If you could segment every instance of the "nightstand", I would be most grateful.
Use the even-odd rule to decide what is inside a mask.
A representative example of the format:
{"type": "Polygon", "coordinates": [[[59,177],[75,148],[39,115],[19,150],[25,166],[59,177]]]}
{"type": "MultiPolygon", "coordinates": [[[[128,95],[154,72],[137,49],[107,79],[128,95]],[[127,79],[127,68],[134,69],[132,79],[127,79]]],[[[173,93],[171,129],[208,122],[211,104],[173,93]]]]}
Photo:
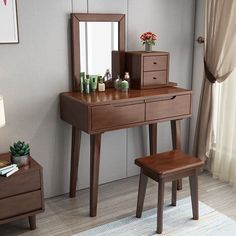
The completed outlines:
{"type": "MultiPolygon", "coordinates": [[[[44,204],[43,183],[43,179],[42,168],[34,159],[30,157],[30,166],[27,168],[22,168],[8,178],[0,176],[0,224],[2,224],[22,218],[28,217],[31,231],[36,228],[36,214],[44,211],[44,204]]],[[[10,160],[10,154],[6,153],[7,154],[0,154],[0,160],[10,160]]]]}

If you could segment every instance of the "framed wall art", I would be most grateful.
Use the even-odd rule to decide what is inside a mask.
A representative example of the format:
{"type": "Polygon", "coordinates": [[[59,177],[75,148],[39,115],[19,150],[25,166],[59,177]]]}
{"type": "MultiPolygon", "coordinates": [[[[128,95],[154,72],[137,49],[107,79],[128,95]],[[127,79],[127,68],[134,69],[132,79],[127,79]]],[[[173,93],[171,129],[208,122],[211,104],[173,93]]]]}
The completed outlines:
{"type": "Polygon", "coordinates": [[[17,4],[16,0],[0,0],[0,43],[19,43],[18,25],[17,18],[17,4]]]}

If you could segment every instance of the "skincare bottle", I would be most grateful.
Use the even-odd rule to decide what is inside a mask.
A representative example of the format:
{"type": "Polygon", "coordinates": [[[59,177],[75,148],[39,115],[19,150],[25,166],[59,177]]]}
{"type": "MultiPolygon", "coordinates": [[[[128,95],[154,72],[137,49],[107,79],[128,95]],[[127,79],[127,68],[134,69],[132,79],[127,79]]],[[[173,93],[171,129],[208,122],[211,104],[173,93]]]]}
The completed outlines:
{"type": "Polygon", "coordinates": [[[96,75],[97,76],[94,75],[89,77],[90,79],[90,87],[93,92],[95,92],[97,88],[97,86],[98,76],[96,75]]]}
{"type": "Polygon", "coordinates": [[[127,80],[123,80],[121,83],[121,91],[123,92],[127,92],[129,88],[129,84],[127,80]]]}
{"type": "Polygon", "coordinates": [[[88,95],[90,92],[90,81],[89,76],[86,76],[85,85],[85,91],[88,95]]]}
{"type": "Polygon", "coordinates": [[[120,90],[121,89],[121,85],[122,81],[119,75],[117,75],[117,78],[114,83],[114,86],[116,90],[120,90]]]}
{"type": "Polygon", "coordinates": [[[85,76],[85,72],[81,72],[80,75],[80,90],[82,94],[84,91],[84,84],[85,76]]]}
{"type": "Polygon", "coordinates": [[[110,80],[112,80],[112,76],[109,69],[107,69],[105,73],[105,74],[103,79],[105,83],[106,82],[110,80]]]}
{"type": "Polygon", "coordinates": [[[100,92],[105,91],[105,83],[103,81],[102,76],[99,76],[98,79],[99,83],[98,84],[98,91],[100,92]]]}

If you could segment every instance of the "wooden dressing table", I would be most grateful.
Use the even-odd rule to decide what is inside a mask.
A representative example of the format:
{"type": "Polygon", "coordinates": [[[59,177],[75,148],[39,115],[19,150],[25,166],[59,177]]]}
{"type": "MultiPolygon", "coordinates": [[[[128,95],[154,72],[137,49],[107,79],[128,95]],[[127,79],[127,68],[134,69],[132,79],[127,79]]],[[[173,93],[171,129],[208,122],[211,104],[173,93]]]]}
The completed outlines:
{"type": "Polygon", "coordinates": [[[82,130],[90,135],[90,216],[96,216],[97,212],[98,183],[99,179],[99,169],[101,141],[102,133],[108,131],[149,124],[150,152],[152,154],[156,153],[157,139],[157,122],[166,121],[171,121],[171,125],[173,145],[173,149],[180,148],[180,120],[191,116],[191,91],[185,89],[174,87],[161,88],[145,90],[131,90],[127,93],[120,92],[113,89],[109,89],[104,92],[97,92],[89,94],[83,94],[79,92],[68,92],[60,94],[61,118],[72,125],[72,146],[71,165],[70,188],[70,197],[75,197],[76,193],[76,187],[78,172],[81,132],[82,130]]]}
{"type": "MultiPolygon", "coordinates": [[[[75,197],[76,193],[80,147],[81,131],[90,134],[90,216],[96,216],[97,210],[99,171],[101,141],[102,133],[108,131],[149,124],[150,153],[155,155],[157,143],[157,122],[166,121],[171,121],[172,140],[174,149],[180,149],[180,120],[191,116],[191,91],[173,86],[163,87],[163,83],[170,85],[168,78],[169,58],[169,53],[158,52],[153,55],[141,52],[137,53],[133,52],[126,57],[125,48],[125,15],[121,14],[97,14],[71,13],[72,59],[72,92],[61,93],[60,98],[61,118],[65,121],[72,125],[72,143],[71,162],[70,185],[70,197],[75,197]],[[84,45],[80,40],[81,38],[86,39],[85,27],[92,27],[94,22],[99,23],[107,22],[111,25],[113,30],[117,29],[116,35],[118,52],[111,62],[112,66],[113,79],[117,74],[124,75],[124,70],[128,69],[133,79],[137,76],[138,87],[150,88],[146,90],[138,90],[132,89],[126,93],[107,88],[105,92],[97,92],[86,94],[80,92],[80,74],[81,70],[91,73],[88,69],[92,62],[87,58],[89,54],[84,55],[84,49],[88,47],[88,43],[84,45]],[[154,80],[161,83],[162,88],[156,88],[154,80]],[[144,83],[144,76],[149,78],[148,84],[144,83]]],[[[104,55],[98,54],[95,60],[93,53],[92,58],[96,63],[102,63],[102,59],[104,55]]],[[[113,40],[113,37],[109,39],[108,34],[103,39],[113,40]]],[[[110,45],[109,42],[103,42],[104,45],[110,45]]],[[[97,23],[95,28],[99,27],[97,23]]],[[[107,51],[111,51],[110,47],[107,51]]],[[[95,52],[97,48],[93,48],[95,52]]]]}

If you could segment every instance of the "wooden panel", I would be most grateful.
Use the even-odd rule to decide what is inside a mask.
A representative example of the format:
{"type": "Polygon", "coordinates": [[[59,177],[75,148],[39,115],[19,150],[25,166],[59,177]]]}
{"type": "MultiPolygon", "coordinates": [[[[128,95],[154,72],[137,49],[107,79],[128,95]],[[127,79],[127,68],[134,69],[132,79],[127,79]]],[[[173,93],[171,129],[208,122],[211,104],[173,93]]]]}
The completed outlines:
{"type": "Polygon", "coordinates": [[[164,98],[162,100],[156,101],[151,101],[146,103],[146,119],[147,121],[159,119],[164,119],[173,117],[177,117],[182,115],[186,115],[191,113],[191,96],[192,95],[188,94],[187,95],[175,96],[164,98]]]}
{"type": "MultiPolygon", "coordinates": [[[[88,120],[89,115],[88,114],[89,110],[87,106],[82,102],[84,101],[79,102],[72,98],[73,97],[66,96],[63,94],[61,94],[60,97],[60,109],[61,119],[67,122],[83,131],[88,132],[89,130],[89,118],[88,120]]],[[[82,100],[84,95],[84,94],[76,92],[78,93],[75,94],[79,94],[82,96],[82,100]]]]}
{"type": "Polygon", "coordinates": [[[144,56],[144,63],[143,67],[144,71],[148,71],[161,70],[167,70],[168,66],[168,56],[144,56]]]}
{"type": "Polygon", "coordinates": [[[162,84],[166,84],[167,82],[167,71],[153,71],[149,72],[144,72],[144,78],[143,85],[146,86],[153,86],[162,84]]]}
{"type": "Polygon", "coordinates": [[[37,171],[25,171],[23,174],[19,175],[13,175],[7,178],[3,177],[1,177],[0,186],[1,191],[0,192],[0,199],[2,198],[11,196],[31,191],[37,190],[41,188],[40,179],[40,174],[39,170],[35,170],[37,171]]]}
{"type": "Polygon", "coordinates": [[[144,122],[145,118],[145,106],[144,102],[138,102],[138,104],[136,103],[123,103],[110,105],[98,106],[92,108],[92,130],[96,130],[103,129],[111,127],[118,127],[124,125],[141,122],[144,122]]]}
{"type": "Polygon", "coordinates": [[[42,205],[41,192],[39,191],[36,191],[28,193],[22,194],[16,196],[10,197],[3,199],[0,200],[0,220],[1,220],[15,216],[19,215],[24,213],[31,212],[42,209],[42,205]]]}

